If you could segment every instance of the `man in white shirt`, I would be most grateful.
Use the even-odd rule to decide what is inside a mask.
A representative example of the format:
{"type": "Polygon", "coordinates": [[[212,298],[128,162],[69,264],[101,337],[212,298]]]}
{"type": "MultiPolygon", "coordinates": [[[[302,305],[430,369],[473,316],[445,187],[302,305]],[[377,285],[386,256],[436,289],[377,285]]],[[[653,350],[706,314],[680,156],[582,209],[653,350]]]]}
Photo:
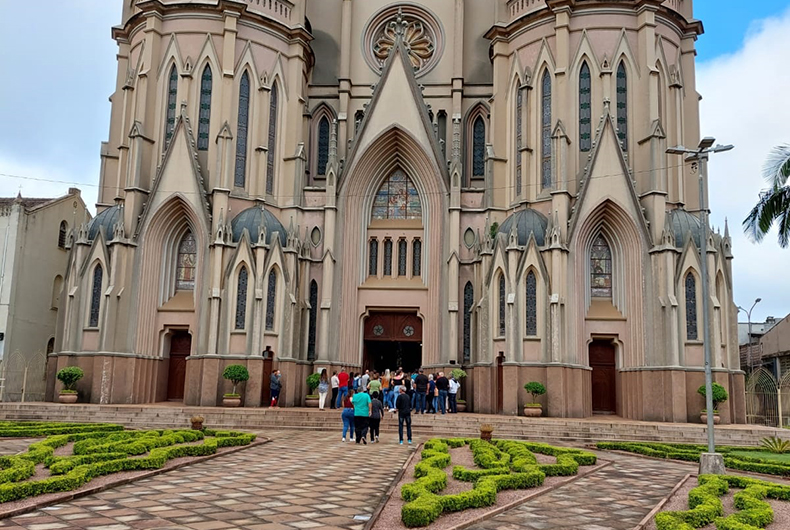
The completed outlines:
{"type": "Polygon", "coordinates": [[[449,413],[457,413],[457,401],[456,403],[457,394],[460,388],[460,383],[454,378],[456,377],[451,377],[449,381],[448,399],[449,409],[449,413]]]}
{"type": "Polygon", "coordinates": [[[339,386],[339,379],[336,371],[334,371],[331,380],[332,398],[330,404],[330,408],[333,409],[337,408],[336,405],[337,398],[339,386]]]}

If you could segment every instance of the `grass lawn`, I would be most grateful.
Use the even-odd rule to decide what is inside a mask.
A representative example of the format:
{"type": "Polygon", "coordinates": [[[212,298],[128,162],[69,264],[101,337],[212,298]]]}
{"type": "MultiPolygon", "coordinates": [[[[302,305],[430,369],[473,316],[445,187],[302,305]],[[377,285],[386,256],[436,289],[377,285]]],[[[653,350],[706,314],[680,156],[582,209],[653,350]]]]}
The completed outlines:
{"type": "Polygon", "coordinates": [[[780,454],[761,451],[732,451],[728,454],[735,456],[739,456],[755,458],[759,458],[766,461],[775,462],[786,464],[790,464],[790,453],[780,454]]]}

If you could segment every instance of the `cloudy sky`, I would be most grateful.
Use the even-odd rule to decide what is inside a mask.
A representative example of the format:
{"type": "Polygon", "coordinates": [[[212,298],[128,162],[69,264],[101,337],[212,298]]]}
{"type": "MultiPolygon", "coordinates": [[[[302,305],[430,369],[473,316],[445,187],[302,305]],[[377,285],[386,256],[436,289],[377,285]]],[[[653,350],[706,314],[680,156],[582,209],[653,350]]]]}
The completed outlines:
{"type": "MultiPolygon", "coordinates": [[[[107,99],[113,90],[116,71],[115,54],[117,49],[110,36],[110,27],[119,23],[121,0],[80,0],[37,2],[15,2],[0,0],[0,67],[3,71],[0,86],[0,195],[55,196],[65,193],[70,186],[79,185],[88,204],[96,203],[100,142],[107,139],[110,107],[107,99]]],[[[757,296],[763,299],[752,314],[756,321],[768,315],[783,316],[790,312],[790,276],[777,274],[788,262],[790,251],[780,249],[772,236],[758,246],[746,240],[739,226],[765,185],[759,174],[763,161],[772,146],[790,142],[790,71],[787,67],[787,52],[790,48],[790,7],[787,0],[762,0],[755,2],[695,0],[695,16],[704,22],[706,32],[698,42],[698,90],[702,96],[702,133],[736,145],[736,150],[715,156],[710,165],[712,225],[723,227],[725,217],[729,219],[734,242],[735,302],[748,308],[757,296]]]]}

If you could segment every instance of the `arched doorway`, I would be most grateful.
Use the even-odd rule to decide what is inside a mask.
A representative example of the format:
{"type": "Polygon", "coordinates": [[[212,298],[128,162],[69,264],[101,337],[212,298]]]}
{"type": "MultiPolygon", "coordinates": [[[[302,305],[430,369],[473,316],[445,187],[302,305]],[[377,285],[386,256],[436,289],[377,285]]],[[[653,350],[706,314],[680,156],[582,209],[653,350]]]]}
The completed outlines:
{"type": "Polygon", "coordinates": [[[594,414],[616,414],[616,370],[615,347],[611,340],[593,340],[589,347],[589,363],[592,370],[592,410],[594,414]]]}
{"type": "Polygon", "coordinates": [[[382,372],[387,369],[394,370],[401,367],[408,372],[414,371],[422,365],[422,322],[416,313],[392,312],[373,312],[365,319],[364,328],[364,342],[363,365],[364,369],[382,372]]]}
{"type": "Polygon", "coordinates": [[[174,331],[170,338],[170,345],[167,396],[167,400],[183,400],[186,374],[186,360],[191,352],[191,336],[187,330],[174,331]]]}

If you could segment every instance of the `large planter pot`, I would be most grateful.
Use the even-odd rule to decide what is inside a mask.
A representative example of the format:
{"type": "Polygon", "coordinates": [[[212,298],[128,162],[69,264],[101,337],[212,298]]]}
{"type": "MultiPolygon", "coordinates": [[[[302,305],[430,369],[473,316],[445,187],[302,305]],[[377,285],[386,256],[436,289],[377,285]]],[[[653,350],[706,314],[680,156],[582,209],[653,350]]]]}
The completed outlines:
{"type": "Polygon", "coordinates": [[[492,437],[492,431],[487,431],[481,430],[480,433],[480,439],[486,441],[491,441],[492,437]]]}
{"type": "Polygon", "coordinates": [[[223,407],[239,407],[241,403],[241,398],[239,397],[223,397],[223,407]]]}
{"type": "Polygon", "coordinates": [[[541,417],[542,415],[542,408],[541,406],[533,407],[525,406],[523,410],[524,410],[524,416],[529,417],[541,417]]]}
{"type": "Polygon", "coordinates": [[[203,430],[203,422],[197,422],[193,421],[192,423],[191,421],[191,429],[194,430],[203,430]]]}
{"type": "Polygon", "coordinates": [[[319,398],[316,396],[306,396],[305,401],[305,406],[309,408],[318,408],[319,402],[319,398]]]}
{"type": "Polygon", "coordinates": [[[467,406],[465,402],[457,402],[456,404],[456,408],[457,412],[464,412],[467,410],[467,406]]]}
{"type": "Polygon", "coordinates": [[[59,403],[76,403],[78,399],[78,393],[67,392],[65,393],[59,393],[59,403]]]}
{"type": "MultiPolygon", "coordinates": [[[[707,414],[706,412],[702,412],[701,411],[700,416],[701,423],[706,424],[707,424],[707,414]]],[[[718,425],[720,422],[720,416],[718,413],[714,413],[713,417],[714,421],[714,425],[718,425]]]]}

